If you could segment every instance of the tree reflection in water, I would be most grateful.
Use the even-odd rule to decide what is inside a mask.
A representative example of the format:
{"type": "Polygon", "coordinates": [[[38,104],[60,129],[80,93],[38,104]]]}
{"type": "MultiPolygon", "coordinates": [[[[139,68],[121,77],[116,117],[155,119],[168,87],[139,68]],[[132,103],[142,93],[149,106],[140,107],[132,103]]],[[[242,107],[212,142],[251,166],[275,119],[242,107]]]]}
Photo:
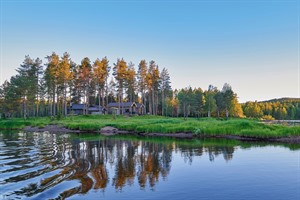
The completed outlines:
{"type": "Polygon", "coordinates": [[[142,138],[117,138],[119,137],[107,138],[94,136],[93,139],[87,139],[66,135],[60,135],[45,133],[20,133],[17,138],[12,134],[0,134],[7,155],[13,152],[13,157],[19,160],[5,163],[8,168],[0,173],[5,176],[7,172],[18,171],[17,175],[4,178],[0,183],[0,187],[22,181],[29,181],[26,186],[20,184],[15,190],[5,193],[6,197],[22,196],[24,195],[28,197],[41,193],[67,181],[75,181],[77,186],[64,187],[60,193],[58,198],[64,198],[69,197],[75,194],[84,194],[92,190],[104,190],[111,184],[117,191],[121,191],[126,185],[131,185],[136,181],[142,190],[149,186],[152,190],[158,181],[167,177],[171,170],[172,154],[178,151],[186,162],[192,163],[194,157],[201,156],[207,153],[211,162],[221,153],[226,161],[231,160],[234,152],[234,146],[228,146],[224,145],[218,146],[213,145],[209,146],[202,142],[194,146],[189,145],[190,140],[184,143],[172,139],[162,140],[146,140],[142,138]],[[30,173],[22,170],[37,166],[41,168],[30,173]],[[22,167],[15,167],[16,163],[22,167]]]}

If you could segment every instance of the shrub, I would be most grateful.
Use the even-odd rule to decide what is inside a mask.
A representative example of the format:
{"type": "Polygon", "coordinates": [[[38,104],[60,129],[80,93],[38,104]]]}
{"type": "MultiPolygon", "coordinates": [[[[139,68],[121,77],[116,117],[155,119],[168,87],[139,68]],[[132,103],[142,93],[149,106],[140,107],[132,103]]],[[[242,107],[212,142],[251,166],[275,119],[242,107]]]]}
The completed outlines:
{"type": "Polygon", "coordinates": [[[264,117],[263,115],[261,119],[264,120],[275,120],[275,118],[274,118],[270,115],[264,115],[264,117]]]}

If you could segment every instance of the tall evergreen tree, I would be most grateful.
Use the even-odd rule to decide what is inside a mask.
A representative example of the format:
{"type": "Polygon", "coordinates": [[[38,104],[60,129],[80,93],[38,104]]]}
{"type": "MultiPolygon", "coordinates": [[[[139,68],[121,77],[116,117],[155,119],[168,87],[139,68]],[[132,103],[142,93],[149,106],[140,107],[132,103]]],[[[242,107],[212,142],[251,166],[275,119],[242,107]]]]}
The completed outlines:
{"type": "Polygon", "coordinates": [[[127,89],[127,98],[129,102],[131,102],[136,101],[136,97],[135,93],[136,89],[136,72],[134,68],[134,65],[131,61],[128,65],[127,71],[126,73],[126,77],[125,81],[127,89]]]}
{"type": "Polygon", "coordinates": [[[79,78],[82,89],[84,100],[85,107],[84,112],[84,114],[88,114],[88,110],[87,109],[89,106],[90,101],[89,96],[90,98],[93,89],[92,88],[92,80],[93,76],[92,71],[92,66],[89,58],[87,57],[86,57],[81,61],[81,65],[79,67],[79,78]]]}
{"type": "Polygon", "coordinates": [[[105,56],[102,60],[97,59],[94,63],[94,76],[96,85],[98,89],[98,93],[99,105],[100,107],[100,100],[102,95],[102,107],[105,107],[104,94],[105,92],[107,97],[107,89],[105,88],[107,85],[107,81],[109,74],[110,68],[108,62],[109,64],[109,62],[105,56]]]}
{"type": "Polygon", "coordinates": [[[147,63],[145,60],[141,60],[138,67],[137,78],[138,79],[139,91],[141,94],[142,103],[145,105],[146,105],[146,101],[145,94],[147,87],[147,80],[146,82],[148,68],[147,63]]]}
{"type": "Polygon", "coordinates": [[[161,87],[160,87],[162,99],[162,115],[163,117],[165,112],[166,96],[167,98],[169,93],[172,89],[170,83],[171,83],[170,80],[170,76],[167,69],[165,68],[163,68],[160,74],[160,79],[161,87]]]}
{"type": "Polygon", "coordinates": [[[205,97],[202,89],[200,88],[196,88],[198,89],[194,89],[193,94],[194,92],[195,100],[194,112],[197,117],[199,117],[203,112],[204,107],[205,103],[205,97]]]}
{"type": "Polygon", "coordinates": [[[71,70],[71,66],[70,55],[66,52],[65,52],[62,57],[59,63],[59,66],[57,70],[57,78],[58,84],[62,92],[62,111],[63,115],[67,116],[67,89],[70,84],[70,80],[71,81],[73,77],[73,73],[71,70]]]}
{"type": "Polygon", "coordinates": [[[83,94],[82,89],[80,77],[80,66],[73,62],[71,62],[71,69],[73,77],[70,83],[71,101],[73,103],[80,103],[82,98],[83,98],[83,94]]]}
{"type": "Polygon", "coordinates": [[[215,111],[217,107],[215,97],[216,92],[217,88],[211,85],[209,85],[209,87],[207,91],[206,90],[205,99],[205,105],[207,112],[207,116],[210,117],[211,117],[211,113],[215,111]]]}
{"type": "Polygon", "coordinates": [[[225,108],[224,101],[224,96],[222,92],[221,91],[217,91],[217,93],[215,95],[216,105],[217,111],[217,115],[218,119],[220,117],[221,113],[225,108]]]}
{"type": "Polygon", "coordinates": [[[24,61],[22,65],[17,69],[18,74],[17,78],[18,78],[20,83],[18,86],[20,90],[23,94],[23,98],[27,100],[25,100],[24,109],[24,118],[26,119],[27,116],[37,116],[38,114],[39,88],[39,84],[40,76],[42,72],[42,62],[38,57],[35,61],[28,56],[26,56],[24,61]]]}
{"type": "Polygon", "coordinates": [[[49,96],[49,102],[47,103],[51,106],[50,107],[49,111],[52,116],[55,116],[56,114],[56,102],[57,84],[57,75],[59,64],[59,57],[54,51],[51,55],[46,57],[48,59],[48,63],[46,65],[46,69],[45,74],[44,76],[47,88],[47,92],[49,96]],[[50,100],[51,99],[52,97],[52,100],[50,100]]]}
{"type": "Polygon", "coordinates": [[[234,94],[231,87],[228,83],[226,83],[223,85],[222,92],[224,97],[223,101],[224,100],[225,109],[226,117],[227,119],[229,116],[229,111],[231,108],[232,103],[230,102],[232,102],[234,98],[234,94]]]}
{"type": "Polygon", "coordinates": [[[146,81],[148,89],[149,106],[149,110],[150,114],[156,115],[157,113],[157,103],[159,102],[155,101],[156,94],[157,96],[158,94],[158,90],[160,78],[159,77],[160,74],[159,73],[158,67],[155,62],[154,60],[150,61],[148,72],[146,76],[146,81]]]}
{"type": "MultiPolygon", "coordinates": [[[[126,78],[128,68],[127,64],[123,58],[116,61],[118,62],[114,64],[113,73],[114,76],[117,81],[118,91],[118,93],[119,111],[121,111],[121,102],[123,101],[123,93],[124,85],[126,78]]],[[[121,112],[119,113],[122,114],[121,112]]]]}

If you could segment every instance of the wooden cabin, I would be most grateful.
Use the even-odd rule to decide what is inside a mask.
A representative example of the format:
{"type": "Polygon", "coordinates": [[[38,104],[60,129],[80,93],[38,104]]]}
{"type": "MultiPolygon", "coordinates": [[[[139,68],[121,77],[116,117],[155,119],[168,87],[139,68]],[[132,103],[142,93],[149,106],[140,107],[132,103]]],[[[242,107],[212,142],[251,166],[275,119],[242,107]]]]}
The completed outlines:
{"type": "Polygon", "coordinates": [[[133,102],[122,102],[121,104],[117,103],[109,103],[107,107],[108,107],[108,113],[111,114],[115,111],[117,115],[123,114],[128,115],[143,115],[147,112],[145,112],[145,108],[144,104],[137,103],[133,102]],[[120,106],[120,111],[119,108],[119,104],[120,106]]]}
{"type": "Polygon", "coordinates": [[[100,107],[97,105],[92,105],[87,108],[86,105],[87,104],[71,104],[68,110],[69,115],[70,114],[72,113],[78,115],[82,115],[85,111],[86,107],[87,109],[87,114],[102,114],[104,109],[100,106],[100,107]]]}

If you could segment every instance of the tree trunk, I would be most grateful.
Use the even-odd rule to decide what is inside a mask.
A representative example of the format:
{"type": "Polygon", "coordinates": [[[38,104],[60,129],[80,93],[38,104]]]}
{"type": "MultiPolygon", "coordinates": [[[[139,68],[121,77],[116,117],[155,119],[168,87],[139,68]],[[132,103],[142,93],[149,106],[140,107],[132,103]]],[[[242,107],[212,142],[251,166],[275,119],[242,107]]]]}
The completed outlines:
{"type": "Polygon", "coordinates": [[[145,109],[145,113],[143,114],[147,114],[146,103],[147,105],[147,98],[145,96],[145,92],[144,95],[144,104],[145,108],[143,109],[145,109]]]}
{"type": "Polygon", "coordinates": [[[164,115],[164,90],[162,88],[162,113],[161,113],[163,117],[164,115]]]}
{"type": "Polygon", "coordinates": [[[66,101],[67,95],[66,86],[65,84],[64,93],[64,115],[67,116],[67,99],[66,101]]]}
{"type": "Polygon", "coordinates": [[[37,97],[36,102],[36,117],[40,116],[39,115],[39,103],[38,94],[37,96],[36,99],[37,97]]]}
{"type": "Polygon", "coordinates": [[[144,104],[145,106],[144,95],[144,91],[142,89],[141,93],[142,97],[142,104],[144,104]]]}
{"type": "Polygon", "coordinates": [[[159,103],[158,94],[158,90],[156,93],[156,115],[158,115],[158,101],[159,103]]]}
{"type": "Polygon", "coordinates": [[[168,114],[168,104],[166,104],[166,110],[165,115],[167,118],[168,114]]]}
{"type": "Polygon", "coordinates": [[[53,116],[53,102],[51,102],[51,98],[49,95],[48,104],[49,102],[48,109],[49,107],[49,112],[50,116],[53,116]]]}
{"type": "Polygon", "coordinates": [[[24,97],[24,101],[23,110],[24,108],[23,115],[25,121],[27,118],[27,107],[26,102],[27,104],[26,99],[26,97],[24,97]]]}
{"type": "Polygon", "coordinates": [[[155,95],[155,91],[153,87],[152,89],[152,114],[155,115],[155,97],[154,99],[155,95]]]}
{"type": "Polygon", "coordinates": [[[104,90],[104,87],[102,90],[102,108],[104,108],[105,104],[104,90]]]}
{"type": "Polygon", "coordinates": [[[208,112],[208,116],[209,118],[211,114],[210,107],[210,97],[209,99],[208,112]]]}
{"type": "Polygon", "coordinates": [[[165,98],[164,89],[162,89],[162,116],[164,116],[165,110],[164,111],[165,103],[165,98]]]}
{"type": "Polygon", "coordinates": [[[60,101],[59,100],[59,95],[57,91],[56,98],[56,104],[57,102],[56,109],[56,115],[59,115],[60,113],[60,106],[59,108],[60,104],[59,106],[60,101]]]}
{"type": "Polygon", "coordinates": [[[86,97],[87,101],[86,99],[85,113],[87,115],[88,114],[89,102],[89,95],[87,91],[87,99],[86,97]]]}
{"type": "Polygon", "coordinates": [[[123,88],[121,88],[120,93],[120,103],[119,104],[120,108],[119,113],[120,115],[123,114],[123,106],[122,104],[123,100],[122,98],[123,94],[122,96],[123,90],[123,88]]]}
{"type": "Polygon", "coordinates": [[[52,105],[53,103],[52,107],[53,106],[52,112],[52,116],[55,116],[56,115],[56,111],[55,107],[56,109],[55,100],[55,93],[56,91],[54,86],[53,95],[52,105]]]}
{"type": "Polygon", "coordinates": [[[149,105],[148,103],[149,107],[148,105],[149,108],[149,112],[152,116],[152,101],[151,103],[152,99],[151,101],[152,93],[151,88],[148,93],[149,105]]]}
{"type": "Polygon", "coordinates": [[[120,83],[119,81],[119,85],[118,98],[118,102],[119,102],[118,106],[119,114],[121,114],[121,88],[120,83]]]}
{"type": "Polygon", "coordinates": [[[226,119],[228,119],[229,115],[229,113],[227,107],[226,108],[226,119]]]}
{"type": "Polygon", "coordinates": [[[88,102],[87,98],[88,100],[87,94],[87,90],[85,87],[85,93],[84,91],[85,95],[85,102],[83,103],[85,103],[83,111],[84,113],[82,114],[86,115],[87,113],[87,100],[88,102]]]}
{"type": "MultiPolygon", "coordinates": [[[[108,90],[107,77],[105,83],[106,87],[105,85],[105,90],[106,96],[105,94],[106,98],[106,107],[108,104],[108,90]]],[[[104,110],[104,107],[103,108],[104,110]]],[[[104,114],[105,114],[105,113],[104,112],[104,114]]]]}
{"type": "Polygon", "coordinates": [[[186,114],[185,103],[184,101],[183,103],[183,118],[185,119],[186,114]]]}
{"type": "Polygon", "coordinates": [[[131,99],[132,97],[132,102],[135,102],[134,95],[134,89],[132,87],[131,99]]]}
{"type": "Polygon", "coordinates": [[[100,113],[100,104],[101,106],[100,101],[100,97],[101,99],[100,94],[100,88],[99,86],[98,93],[98,101],[99,111],[100,113]]]}

